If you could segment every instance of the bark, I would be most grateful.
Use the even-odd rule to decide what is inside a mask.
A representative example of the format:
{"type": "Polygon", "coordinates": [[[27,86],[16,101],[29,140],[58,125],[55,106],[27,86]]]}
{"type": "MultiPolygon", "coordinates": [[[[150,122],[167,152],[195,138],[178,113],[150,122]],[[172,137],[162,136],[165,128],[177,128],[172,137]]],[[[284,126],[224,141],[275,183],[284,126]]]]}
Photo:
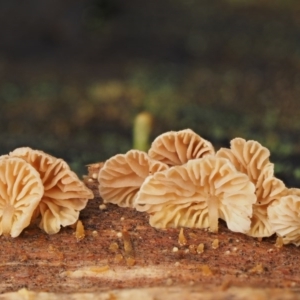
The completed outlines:
{"type": "Polygon", "coordinates": [[[204,230],[184,228],[179,239],[180,229],[157,230],[148,224],[149,216],[145,213],[138,212],[133,209],[120,208],[112,204],[99,207],[102,202],[99,196],[97,181],[94,174],[99,170],[90,166],[89,175],[85,179],[86,184],[94,191],[95,197],[79,215],[85,230],[83,239],[77,239],[74,227],[62,228],[58,234],[48,235],[35,226],[28,227],[18,238],[1,237],[0,250],[1,255],[0,266],[0,299],[34,299],[58,299],[64,295],[64,299],[144,299],[190,299],[196,297],[206,299],[230,299],[236,297],[240,299],[293,299],[300,290],[300,271],[298,267],[300,261],[299,248],[289,245],[279,248],[275,247],[276,237],[267,238],[260,241],[251,237],[228,230],[224,222],[220,222],[218,233],[214,233],[204,230]],[[197,251],[197,246],[204,243],[204,252],[197,251]],[[215,240],[218,240],[218,247],[215,247],[215,240]]]}

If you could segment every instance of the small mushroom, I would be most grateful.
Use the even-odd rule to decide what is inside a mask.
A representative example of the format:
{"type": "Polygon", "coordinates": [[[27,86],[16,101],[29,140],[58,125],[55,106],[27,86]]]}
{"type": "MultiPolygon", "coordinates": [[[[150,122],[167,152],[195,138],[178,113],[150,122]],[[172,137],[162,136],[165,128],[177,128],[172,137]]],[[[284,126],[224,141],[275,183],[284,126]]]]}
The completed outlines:
{"type": "Polygon", "coordinates": [[[267,212],[267,209],[269,205],[255,205],[254,203],[253,208],[253,214],[251,220],[251,227],[247,234],[253,237],[259,237],[257,238],[267,237],[271,236],[275,232],[271,224],[270,223],[267,212]]]}
{"type": "Polygon", "coordinates": [[[124,154],[119,154],[114,156],[107,160],[98,175],[99,187],[99,192],[105,203],[111,203],[116,204],[121,207],[134,207],[133,203],[137,193],[145,178],[154,173],[169,168],[166,164],[153,160],[145,152],[138,150],[131,150],[124,154]]]}
{"type": "Polygon", "coordinates": [[[256,182],[252,182],[256,185],[256,190],[257,200],[255,204],[256,205],[260,206],[264,206],[269,204],[273,201],[278,199],[287,193],[287,189],[284,183],[279,179],[274,176],[274,164],[270,163],[268,163],[261,172],[256,182]]]}
{"type": "Polygon", "coordinates": [[[186,129],[177,132],[173,131],[167,132],[159,136],[154,140],[148,153],[150,157],[154,159],[162,162],[170,166],[180,165],[185,164],[188,160],[200,158],[211,154],[215,154],[214,148],[210,142],[204,139],[198,135],[190,129],[186,129]]]}
{"type": "Polygon", "coordinates": [[[11,237],[15,237],[19,236],[23,229],[29,225],[34,211],[38,205],[43,195],[44,189],[39,173],[29,164],[25,160],[18,158],[10,158],[8,156],[0,158],[0,235],[11,235],[11,237]]]}
{"type": "Polygon", "coordinates": [[[19,157],[25,160],[33,166],[39,172],[44,188],[44,193],[35,213],[36,216],[41,214],[40,228],[49,234],[53,234],[59,231],[61,226],[66,226],[74,224],[78,219],[80,211],[86,206],[88,199],[92,199],[94,197],[92,191],[86,187],[82,181],[80,181],[76,174],[72,172],[66,162],[61,159],[56,158],[39,150],[34,150],[28,147],[16,148],[11,154],[10,152],[10,157],[19,157]]]}
{"type": "Polygon", "coordinates": [[[291,243],[297,246],[300,246],[300,193],[300,189],[292,188],[293,189],[288,189],[287,194],[279,199],[272,202],[268,207],[268,215],[270,222],[271,226],[278,236],[282,238],[284,244],[288,244],[291,243]]]}
{"type": "Polygon", "coordinates": [[[256,190],[256,201],[253,207],[253,215],[251,221],[251,228],[247,234],[254,237],[265,237],[270,236],[274,233],[267,217],[267,209],[268,205],[285,194],[286,188],[283,182],[274,176],[274,165],[269,161],[270,154],[269,150],[257,142],[251,140],[247,141],[241,138],[236,138],[231,141],[231,149],[221,148],[216,154],[217,157],[221,157],[229,159],[234,165],[236,169],[248,175],[250,180],[255,184],[256,190]]]}
{"type": "Polygon", "coordinates": [[[236,232],[247,232],[250,227],[250,218],[252,214],[252,205],[255,201],[255,187],[249,180],[248,176],[236,170],[229,160],[223,158],[219,158],[210,155],[203,158],[188,161],[185,165],[173,167],[164,171],[158,172],[147,178],[141,187],[134,204],[138,211],[147,211],[150,215],[150,224],[155,227],[159,228],[174,227],[183,227],[210,228],[210,232],[218,232],[218,218],[225,220],[229,229],[236,232]]]}
{"type": "Polygon", "coordinates": [[[235,166],[237,170],[247,174],[252,182],[256,181],[264,167],[270,163],[269,159],[270,155],[270,151],[265,147],[256,141],[250,140],[247,141],[241,138],[236,138],[230,141],[230,149],[222,148],[216,152],[216,156],[226,158],[230,160],[235,166]]]}

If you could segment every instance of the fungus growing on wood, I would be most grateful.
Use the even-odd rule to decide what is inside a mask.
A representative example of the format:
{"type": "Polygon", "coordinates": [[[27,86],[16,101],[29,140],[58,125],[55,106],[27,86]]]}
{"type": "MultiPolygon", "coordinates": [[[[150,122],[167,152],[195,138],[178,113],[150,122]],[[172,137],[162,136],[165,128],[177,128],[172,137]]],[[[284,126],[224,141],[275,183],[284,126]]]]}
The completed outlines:
{"type": "Polygon", "coordinates": [[[9,158],[7,157],[0,159],[0,234],[6,235],[10,235],[13,237],[17,237],[22,231],[25,228],[30,224],[31,218],[43,195],[44,189],[39,173],[29,164],[25,160],[18,158],[9,158]]]}
{"type": "Polygon", "coordinates": [[[81,220],[78,220],[76,226],[75,236],[77,240],[78,241],[82,240],[85,236],[85,231],[84,226],[81,220]]]}
{"type": "Polygon", "coordinates": [[[37,216],[41,215],[40,228],[49,234],[53,234],[59,231],[61,226],[66,226],[74,224],[78,219],[79,213],[86,205],[88,200],[94,198],[92,191],[86,187],[82,181],[80,181],[76,174],[72,172],[66,162],[61,159],[56,158],[39,150],[34,150],[28,147],[16,148],[11,154],[10,152],[10,157],[19,157],[25,160],[35,168],[40,175],[44,188],[44,193],[38,207],[35,215],[37,216]]]}
{"type": "Polygon", "coordinates": [[[256,190],[256,201],[253,207],[253,215],[251,219],[251,227],[247,234],[254,237],[264,237],[271,236],[274,232],[269,222],[267,215],[267,209],[268,205],[285,194],[286,188],[283,182],[274,176],[274,165],[269,161],[270,154],[269,150],[257,142],[251,140],[247,141],[241,138],[236,138],[231,141],[231,149],[221,148],[216,154],[217,157],[221,157],[229,159],[234,165],[236,169],[248,175],[250,180],[255,184],[256,190]]]}
{"type": "Polygon", "coordinates": [[[233,163],[237,170],[246,174],[247,174],[252,182],[257,180],[260,174],[264,167],[270,163],[269,159],[270,155],[270,151],[265,147],[256,141],[250,140],[247,141],[241,138],[236,138],[230,141],[230,149],[222,148],[216,152],[216,156],[226,158],[230,160],[233,163]]]}
{"type": "Polygon", "coordinates": [[[245,233],[250,229],[250,218],[252,214],[252,205],[255,201],[255,187],[249,180],[248,176],[236,170],[229,160],[212,156],[207,156],[203,158],[188,161],[185,165],[173,167],[164,171],[158,172],[146,179],[139,191],[135,203],[136,209],[140,211],[147,211],[150,215],[150,224],[155,227],[159,228],[174,227],[181,227],[210,228],[210,232],[218,232],[218,219],[220,218],[226,221],[229,229],[233,231],[245,233]]]}
{"type": "Polygon", "coordinates": [[[299,247],[300,243],[300,189],[293,188],[288,190],[287,194],[279,199],[274,201],[269,205],[268,210],[268,214],[271,225],[273,229],[279,237],[281,237],[284,244],[288,244],[291,243],[299,247]]]}
{"type": "Polygon", "coordinates": [[[271,236],[271,235],[275,233],[271,225],[268,217],[267,212],[268,205],[255,205],[254,203],[253,208],[253,214],[251,220],[251,227],[247,234],[248,235],[259,238],[271,236]]]}
{"type": "Polygon", "coordinates": [[[99,187],[99,192],[105,203],[111,203],[116,204],[121,207],[134,207],[134,200],[139,189],[145,179],[150,175],[168,168],[166,164],[153,160],[144,152],[137,150],[131,150],[124,154],[119,154],[114,156],[107,160],[98,175],[99,187]]]}
{"type": "Polygon", "coordinates": [[[207,155],[215,154],[214,148],[210,142],[204,139],[198,135],[190,129],[186,129],[177,132],[173,131],[167,132],[159,136],[154,140],[148,153],[150,157],[154,159],[162,162],[168,165],[172,166],[185,164],[188,160],[201,158],[207,155]]]}

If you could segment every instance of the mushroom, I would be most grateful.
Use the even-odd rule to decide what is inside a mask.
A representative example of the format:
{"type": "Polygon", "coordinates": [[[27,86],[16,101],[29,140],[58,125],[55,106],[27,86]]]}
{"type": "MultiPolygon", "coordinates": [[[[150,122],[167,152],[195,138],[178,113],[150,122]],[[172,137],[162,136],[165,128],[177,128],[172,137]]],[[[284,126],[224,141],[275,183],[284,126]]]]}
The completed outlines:
{"type": "Polygon", "coordinates": [[[270,151],[265,147],[256,141],[250,140],[247,141],[241,138],[236,138],[230,141],[230,149],[222,148],[216,152],[216,156],[226,158],[230,160],[235,166],[237,170],[247,174],[252,182],[257,180],[263,168],[270,163],[269,159],[270,155],[270,151]]]}
{"type": "Polygon", "coordinates": [[[23,229],[29,225],[34,211],[38,205],[43,195],[44,189],[39,173],[29,164],[25,160],[18,158],[5,156],[0,159],[0,235],[11,235],[11,237],[15,237],[19,236],[23,229]]]}
{"type": "Polygon", "coordinates": [[[157,161],[150,158],[145,152],[138,150],[131,150],[124,154],[119,154],[114,156],[107,160],[101,169],[98,176],[99,186],[99,192],[105,203],[111,203],[116,204],[121,207],[134,207],[133,203],[137,193],[145,178],[154,173],[169,168],[166,164],[157,161]]]}
{"type": "Polygon", "coordinates": [[[267,211],[271,226],[278,236],[282,238],[284,244],[288,244],[291,243],[299,247],[300,243],[300,189],[292,188],[287,190],[287,194],[279,199],[272,202],[268,207],[267,211]]]}
{"type": "Polygon", "coordinates": [[[72,171],[70,169],[66,162],[61,159],[56,158],[39,150],[34,150],[28,147],[21,147],[9,153],[10,157],[19,157],[25,160],[33,166],[39,172],[44,188],[44,193],[34,216],[41,215],[40,228],[49,234],[53,234],[59,231],[61,226],[66,226],[74,224],[78,219],[80,211],[86,206],[88,199],[92,199],[94,197],[92,191],[86,187],[82,181],[80,181],[76,174],[72,171]]]}
{"type": "Polygon", "coordinates": [[[268,217],[267,210],[267,209],[269,205],[255,205],[254,203],[253,208],[253,214],[251,220],[251,225],[250,229],[247,233],[247,235],[249,235],[253,237],[257,237],[259,238],[271,236],[273,233],[274,235],[274,230],[271,225],[268,217]]]}
{"type": "Polygon", "coordinates": [[[250,228],[250,218],[252,214],[252,205],[255,201],[255,187],[250,181],[247,175],[237,171],[229,160],[210,155],[203,158],[188,161],[185,165],[173,167],[164,171],[158,172],[147,178],[141,187],[135,200],[135,206],[138,211],[147,211],[150,215],[150,224],[155,227],[159,228],[174,227],[183,227],[210,228],[210,232],[218,232],[218,218],[225,220],[229,229],[238,232],[247,232],[250,228]]]}
{"type": "Polygon", "coordinates": [[[247,141],[241,138],[236,138],[231,141],[231,149],[221,148],[216,154],[217,157],[221,157],[229,159],[234,165],[236,169],[248,175],[250,180],[255,184],[256,190],[256,201],[253,207],[253,215],[251,219],[251,227],[247,234],[253,237],[264,237],[271,236],[274,232],[269,222],[267,214],[267,209],[268,205],[285,194],[286,188],[283,182],[274,176],[274,164],[269,161],[270,154],[269,150],[256,141],[251,140],[247,141]]]}
{"type": "Polygon", "coordinates": [[[148,152],[149,156],[153,159],[160,161],[170,166],[180,165],[185,164],[188,160],[200,158],[210,154],[215,154],[214,148],[210,142],[204,139],[198,135],[190,129],[186,129],[177,132],[173,131],[167,132],[157,137],[153,142],[148,152]]]}
{"type": "Polygon", "coordinates": [[[268,163],[261,172],[256,182],[252,182],[256,185],[256,192],[257,200],[255,204],[255,205],[260,206],[268,205],[269,204],[273,201],[278,199],[287,193],[287,189],[284,183],[279,179],[274,176],[274,164],[272,163],[268,163]]]}

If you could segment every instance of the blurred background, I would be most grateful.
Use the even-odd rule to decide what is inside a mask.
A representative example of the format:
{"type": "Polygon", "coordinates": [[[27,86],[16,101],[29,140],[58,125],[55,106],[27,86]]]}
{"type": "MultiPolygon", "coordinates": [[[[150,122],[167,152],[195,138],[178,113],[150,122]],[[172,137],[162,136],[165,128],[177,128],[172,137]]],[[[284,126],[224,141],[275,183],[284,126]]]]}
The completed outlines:
{"type": "Polygon", "coordinates": [[[213,143],[216,149],[222,146],[227,147],[232,138],[238,137],[257,140],[272,151],[271,160],[276,164],[276,174],[290,186],[300,186],[300,2],[295,0],[155,0],[151,1],[129,0],[45,0],[9,1],[1,0],[0,5],[0,94],[1,106],[0,129],[0,154],[4,154],[20,146],[29,146],[65,159],[80,176],[87,172],[85,165],[104,160],[118,153],[124,153],[133,147],[132,136],[133,121],[138,112],[147,111],[154,117],[151,139],[166,131],[190,128],[213,143]]]}

